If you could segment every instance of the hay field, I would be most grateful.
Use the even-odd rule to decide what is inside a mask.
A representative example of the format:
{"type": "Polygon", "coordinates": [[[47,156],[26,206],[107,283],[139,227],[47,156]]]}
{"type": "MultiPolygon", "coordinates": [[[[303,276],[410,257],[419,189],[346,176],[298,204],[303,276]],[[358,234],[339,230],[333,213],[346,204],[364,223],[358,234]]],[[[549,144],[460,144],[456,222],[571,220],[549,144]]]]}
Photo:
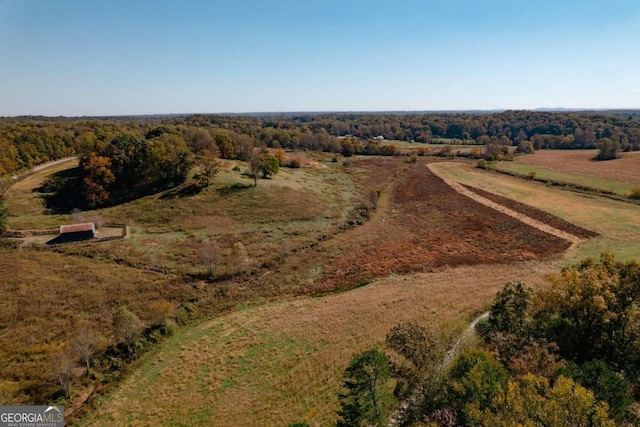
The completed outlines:
{"type": "Polygon", "coordinates": [[[293,422],[306,422],[313,426],[325,426],[335,423],[341,375],[353,354],[373,346],[381,347],[388,330],[398,322],[417,321],[434,328],[470,318],[480,310],[485,309],[497,290],[508,280],[523,280],[532,285],[542,286],[541,276],[555,268],[551,262],[529,262],[510,265],[461,267],[434,273],[390,277],[351,291],[320,298],[301,298],[240,311],[180,332],[145,357],[141,367],[80,424],[90,426],[212,425],[221,426],[285,426],[293,422]]]}
{"type": "Polygon", "coordinates": [[[505,170],[525,175],[532,171],[536,173],[536,179],[550,180],[585,186],[605,191],[610,191],[627,197],[633,188],[640,186],[640,152],[631,152],[621,153],[620,158],[608,161],[595,161],[591,160],[597,155],[597,150],[539,150],[534,154],[515,157],[513,162],[500,162],[495,166],[499,170],[505,170]]]}

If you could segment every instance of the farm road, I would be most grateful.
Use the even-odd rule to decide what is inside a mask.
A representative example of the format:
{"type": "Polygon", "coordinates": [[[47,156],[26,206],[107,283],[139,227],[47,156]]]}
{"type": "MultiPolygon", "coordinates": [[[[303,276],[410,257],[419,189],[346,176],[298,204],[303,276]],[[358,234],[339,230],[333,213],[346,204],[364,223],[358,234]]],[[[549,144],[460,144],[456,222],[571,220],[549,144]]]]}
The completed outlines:
{"type": "Polygon", "coordinates": [[[579,237],[546,224],[521,213],[515,211],[504,206],[472,192],[457,182],[451,180],[439,174],[436,168],[429,164],[427,166],[431,171],[442,179],[457,192],[478,202],[484,205],[514,218],[539,230],[576,244],[582,241],[579,237]]]}

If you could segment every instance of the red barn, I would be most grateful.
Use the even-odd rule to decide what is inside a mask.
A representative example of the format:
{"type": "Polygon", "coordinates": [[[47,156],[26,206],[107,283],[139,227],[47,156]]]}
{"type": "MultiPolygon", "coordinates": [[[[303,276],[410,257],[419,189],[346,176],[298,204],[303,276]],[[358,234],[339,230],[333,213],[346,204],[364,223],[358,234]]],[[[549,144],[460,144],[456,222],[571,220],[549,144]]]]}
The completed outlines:
{"type": "Polygon", "coordinates": [[[86,240],[91,239],[95,236],[96,231],[95,224],[91,222],[92,223],[84,223],[68,225],[64,225],[60,226],[60,236],[56,239],[59,243],[66,242],[70,242],[86,240]]]}

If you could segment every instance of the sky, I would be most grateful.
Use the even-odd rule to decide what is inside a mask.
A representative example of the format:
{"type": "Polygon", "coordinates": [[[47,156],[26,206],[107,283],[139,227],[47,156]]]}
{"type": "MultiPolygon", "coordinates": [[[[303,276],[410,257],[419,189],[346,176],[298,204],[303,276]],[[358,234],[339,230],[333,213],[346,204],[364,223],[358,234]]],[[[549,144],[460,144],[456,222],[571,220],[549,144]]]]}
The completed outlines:
{"type": "Polygon", "coordinates": [[[0,116],[33,115],[62,116],[309,111],[398,111],[571,108],[640,108],[640,0],[229,0],[191,1],[147,0],[0,0],[0,116]]]}

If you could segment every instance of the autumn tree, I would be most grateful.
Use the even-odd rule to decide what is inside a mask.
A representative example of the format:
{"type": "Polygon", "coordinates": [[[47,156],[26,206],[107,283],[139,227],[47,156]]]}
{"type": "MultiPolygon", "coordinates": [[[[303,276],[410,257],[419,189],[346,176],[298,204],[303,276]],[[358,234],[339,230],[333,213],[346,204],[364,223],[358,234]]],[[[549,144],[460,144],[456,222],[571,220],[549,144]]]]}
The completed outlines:
{"type": "Polygon", "coordinates": [[[111,196],[111,190],[113,185],[117,180],[111,169],[111,159],[97,155],[93,151],[80,159],[80,166],[83,176],[82,181],[83,185],[82,192],[84,196],[90,205],[98,205],[108,201],[111,196]]]}
{"type": "Polygon", "coordinates": [[[160,299],[152,302],[148,305],[147,310],[147,316],[150,320],[152,326],[157,326],[162,325],[171,314],[174,310],[174,304],[164,299],[160,299]]]}
{"type": "Polygon", "coordinates": [[[194,179],[198,187],[203,188],[207,187],[211,185],[215,177],[220,171],[220,162],[216,158],[209,154],[205,153],[197,157],[197,163],[200,170],[194,175],[194,179]]]}
{"type": "Polygon", "coordinates": [[[440,339],[423,326],[415,323],[403,323],[393,327],[386,337],[386,346],[401,358],[400,362],[393,363],[394,371],[399,380],[396,389],[396,395],[403,398],[410,392],[417,389],[423,395],[435,393],[441,379],[444,357],[446,351],[440,339]]]}
{"type": "Polygon", "coordinates": [[[189,150],[183,137],[177,133],[157,132],[148,135],[149,139],[141,140],[131,135],[123,134],[117,135],[110,143],[98,145],[95,150],[81,157],[80,167],[83,181],[83,193],[90,205],[99,205],[107,202],[127,200],[151,192],[176,185],[184,181],[193,164],[193,155],[189,150]]]}
{"type": "Polygon", "coordinates": [[[531,154],[535,152],[533,144],[529,141],[525,140],[521,142],[520,142],[517,147],[515,151],[518,153],[527,154],[531,154]]]}
{"type": "Polygon", "coordinates": [[[484,408],[474,404],[467,404],[465,424],[484,427],[538,426],[556,427],[614,427],[615,423],[609,418],[607,404],[597,400],[592,392],[576,383],[572,380],[561,376],[551,386],[548,380],[531,374],[527,374],[516,379],[509,380],[503,393],[495,396],[490,404],[484,408]]]}
{"type": "Polygon", "coordinates": [[[386,355],[373,348],[355,356],[345,371],[343,387],[346,391],[339,396],[341,408],[338,414],[340,418],[337,424],[340,427],[373,426],[385,426],[393,399],[389,382],[390,376],[389,361],[386,355]]]}
{"type": "Polygon", "coordinates": [[[509,377],[505,368],[488,353],[481,349],[472,348],[463,351],[455,360],[450,371],[450,389],[448,393],[452,400],[453,405],[461,415],[465,425],[474,425],[471,421],[477,412],[481,412],[492,406],[494,400],[503,394],[506,388],[509,377]]]}
{"type": "Polygon", "coordinates": [[[540,302],[536,320],[537,334],[559,345],[561,354],[570,360],[581,363],[594,359],[601,359],[613,366],[634,370],[640,360],[638,353],[640,341],[640,265],[635,262],[618,262],[611,254],[603,254],[599,262],[592,259],[587,259],[575,265],[566,268],[551,277],[553,287],[539,293],[540,302]]]}

